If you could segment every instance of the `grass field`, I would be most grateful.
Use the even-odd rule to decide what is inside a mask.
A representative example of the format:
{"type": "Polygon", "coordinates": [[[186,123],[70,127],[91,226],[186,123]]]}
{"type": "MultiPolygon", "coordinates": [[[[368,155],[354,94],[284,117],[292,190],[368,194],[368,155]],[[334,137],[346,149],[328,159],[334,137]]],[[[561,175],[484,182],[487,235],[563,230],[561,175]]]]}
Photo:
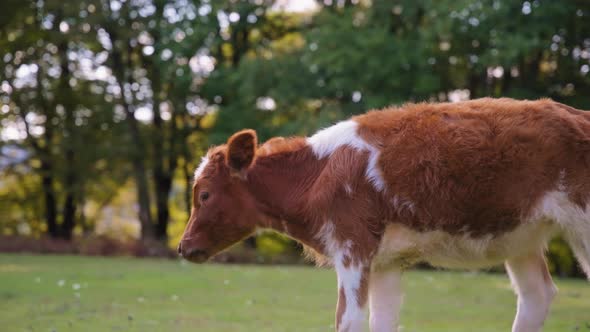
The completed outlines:
{"type": "MultiPolygon", "coordinates": [[[[336,294],[334,273],[329,270],[306,267],[275,267],[220,265],[191,265],[180,261],[121,258],[96,258],[61,256],[0,255],[0,331],[8,331],[203,331],[331,331],[336,294]]],[[[402,331],[509,331],[514,312],[515,299],[505,276],[463,272],[435,272],[413,271],[404,275],[405,301],[402,313],[402,331]]],[[[555,301],[544,331],[590,331],[590,283],[574,280],[556,280],[560,291],[555,301]]]]}

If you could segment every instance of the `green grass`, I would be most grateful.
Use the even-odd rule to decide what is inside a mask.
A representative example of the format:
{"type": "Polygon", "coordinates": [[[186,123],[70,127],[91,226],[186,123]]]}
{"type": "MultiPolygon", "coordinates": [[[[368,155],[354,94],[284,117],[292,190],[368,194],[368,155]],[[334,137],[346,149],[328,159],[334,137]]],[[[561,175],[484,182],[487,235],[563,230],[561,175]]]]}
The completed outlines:
{"type": "MultiPolygon", "coordinates": [[[[0,255],[0,331],[7,331],[232,331],[331,331],[336,294],[335,275],[329,270],[306,267],[276,267],[221,265],[192,265],[178,261],[123,258],[97,258],[56,256],[0,255]]],[[[514,313],[515,299],[506,276],[461,272],[435,272],[413,271],[404,275],[405,300],[402,316],[403,331],[509,331],[514,313]]],[[[560,292],[553,305],[544,331],[590,331],[590,284],[580,280],[556,280],[560,292]]]]}

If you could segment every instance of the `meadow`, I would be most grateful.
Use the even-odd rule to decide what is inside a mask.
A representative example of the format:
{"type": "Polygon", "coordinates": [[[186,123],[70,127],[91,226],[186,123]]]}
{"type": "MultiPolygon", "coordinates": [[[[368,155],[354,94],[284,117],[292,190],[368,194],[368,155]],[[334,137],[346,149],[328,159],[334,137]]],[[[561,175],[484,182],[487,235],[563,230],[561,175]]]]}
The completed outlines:
{"type": "MultiPolygon", "coordinates": [[[[0,255],[0,331],[175,331],[332,331],[336,293],[335,274],[331,270],[300,266],[194,265],[178,260],[60,256],[0,255]]],[[[408,271],[404,278],[405,297],[401,323],[403,332],[420,331],[509,331],[514,313],[515,299],[506,275],[469,272],[422,271],[408,271]]],[[[590,331],[590,284],[582,280],[559,279],[555,280],[560,290],[554,302],[544,331],[590,331]]]]}

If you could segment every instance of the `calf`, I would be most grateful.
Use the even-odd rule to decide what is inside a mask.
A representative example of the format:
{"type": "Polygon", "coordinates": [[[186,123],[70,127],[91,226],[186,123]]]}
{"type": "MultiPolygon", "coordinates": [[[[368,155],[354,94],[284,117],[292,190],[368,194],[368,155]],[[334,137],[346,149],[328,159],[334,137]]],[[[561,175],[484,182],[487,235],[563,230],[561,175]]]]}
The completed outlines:
{"type": "Polygon", "coordinates": [[[369,306],[371,331],[396,331],[401,301],[400,279],[403,270],[419,262],[447,268],[476,268],[492,266],[504,262],[518,296],[517,311],[512,331],[540,331],[556,291],[545,261],[544,250],[552,237],[560,232],[568,240],[585,272],[590,275],[590,212],[586,209],[590,198],[590,114],[549,100],[519,101],[508,99],[481,99],[460,103],[412,104],[367,113],[324,129],[309,138],[274,138],[259,146],[255,131],[244,130],[233,135],[225,145],[212,148],[195,172],[192,213],[179,247],[180,254],[190,261],[201,262],[250,235],[260,228],[273,229],[302,243],[318,262],[333,264],[338,276],[338,300],[336,312],[336,331],[362,331],[365,306],[369,306]]]}

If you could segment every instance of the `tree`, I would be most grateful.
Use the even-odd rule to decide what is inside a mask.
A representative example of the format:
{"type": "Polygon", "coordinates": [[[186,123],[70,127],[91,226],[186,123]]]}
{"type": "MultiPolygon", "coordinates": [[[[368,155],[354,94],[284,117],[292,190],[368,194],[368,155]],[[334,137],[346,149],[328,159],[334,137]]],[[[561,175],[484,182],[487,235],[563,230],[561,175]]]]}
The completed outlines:
{"type": "MultiPolygon", "coordinates": [[[[94,59],[95,42],[88,29],[79,17],[80,9],[64,6],[59,1],[29,2],[24,6],[18,6],[14,16],[6,20],[0,33],[7,42],[0,46],[5,50],[2,69],[4,76],[2,86],[6,95],[2,101],[8,126],[24,138],[12,137],[13,143],[20,148],[31,151],[30,158],[21,161],[29,167],[19,168],[19,175],[24,178],[31,171],[40,178],[40,189],[39,194],[43,201],[44,216],[47,232],[53,237],[69,240],[78,221],[83,219],[84,192],[86,187],[100,181],[99,176],[89,180],[84,173],[97,163],[111,157],[116,149],[104,150],[104,128],[114,128],[111,107],[105,106],[105,98],[96,92],[104,91],[104,82],[98,79],[85,76],[94,74],[95,66],[87,69],[83,59],[94,59]]],[[[118,132],[114,129],[111,135],[118,132]]]]}

